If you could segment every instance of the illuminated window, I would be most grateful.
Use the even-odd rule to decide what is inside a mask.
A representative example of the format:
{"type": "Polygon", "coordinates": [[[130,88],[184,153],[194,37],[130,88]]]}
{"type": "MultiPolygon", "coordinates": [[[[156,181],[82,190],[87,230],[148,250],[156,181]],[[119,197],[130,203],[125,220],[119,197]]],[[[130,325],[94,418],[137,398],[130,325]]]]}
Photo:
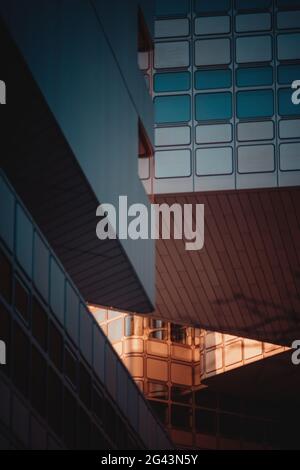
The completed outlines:
{"type": "Polygon", "coordinates": [[[159,340],[167,340],[168,336],[167,323],[163,322],[162,320],[150,319],[150,322],[149,327],[151,331],[149,334],[149,338],[151,338],[159,340]]]}
{"type": "Polygon", "coordinates": [[[143,336],[144,332],[143,323],[143,318],[141,317],[131,316],[127,316],[125,319],[125,335],[126,337],[135,336],[143,336]]]}
{"type": "Polygon", "coordinates": [[[123,321],[124,323],[123,317],[119,319],[115,320],[108,323],[107,328],[107,335],[110,341],[113,342],[120,341],[122,338],[124,334],[123,321]]]}

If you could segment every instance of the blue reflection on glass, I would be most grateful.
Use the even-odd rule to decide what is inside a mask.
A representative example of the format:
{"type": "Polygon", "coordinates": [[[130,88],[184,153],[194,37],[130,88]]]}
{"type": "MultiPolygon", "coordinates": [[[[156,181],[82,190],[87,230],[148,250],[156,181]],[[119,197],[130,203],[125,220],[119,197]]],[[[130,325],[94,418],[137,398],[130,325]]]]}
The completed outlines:
{"type": "Polygon", "coordinates": [[[154,78],[154,88],[155,92],[165,92],[182,91],[186,91],[190,89],[190,72],[179,72],[177,73],[168,73],[156,74],[154,78]]]}
{"type": "Polygon", "coordinates": [[[180,95],[178,96],[170,96],[156,97],[154,101],[155,115],[155,119],[156,123],[186,122],[190,120],[191,116],[191,107],[190,96],[186,95],[180,95]]]}
{"type": "Polygon", "coordinates": [[[238,87],[259,86],[272,85],[273,81],[273,67],[253,67],[251,68],[239,68],[237,71],[236,80],[238,87]]]}
{"type": "Polygon", "coordinates": [[[198,94],[196,97],[196,118],[198,121],[221,120],[229,120],[232,116],[232,96],[230,92],[226,92],[224,93],[220,93],[198,94]]]}
{"type": "Polygon", "coordinates": [[[295,80],[296,80],[300,79],[300,65],[288,65],[284,66],[279,66],[278,69],[278,83],[281,84],[290,84],[295,80]]]}
{"type": "Polygon", "coordinates": [[[253,91],[237,92],[237,116],[242,119],[244,118],[271,117],[274,113],[274,95],[272,90],[256,90],[258,91],[253,91]]]}
{"type": "Polygon", "coordinates": [[[232,73],[229,69],[227,70],[208,70],[204,71],[200,70],[195,73],[195,88],[199,90],[206,89],[229,88],[232,84],[232,73]]]}
{"type": "Polygon", "coordinates": [[[278,98],[279,114],[282,116],[300,116],[300,105],[296,105],[292,102],[292,98],[293,90],[290,88],[283,88],[285,89],[280,89],[278,92],[278,98]]]}

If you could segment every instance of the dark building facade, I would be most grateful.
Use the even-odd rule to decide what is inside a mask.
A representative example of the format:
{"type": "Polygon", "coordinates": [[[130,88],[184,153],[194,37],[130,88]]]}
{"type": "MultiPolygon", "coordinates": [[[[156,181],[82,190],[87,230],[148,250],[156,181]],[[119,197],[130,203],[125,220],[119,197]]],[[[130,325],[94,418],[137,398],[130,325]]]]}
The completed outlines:
{"type": "Polygon", "coordinates": [[[132,245],[131,241],[118,239],[100,243],[96,236],[96,208],[102,202],[115,203],[119,194],[127,194],[129,200],[149,203],[138,174],[139,138],[142,134],[150,149],[152,139],[152,102],[138,66],[138,51],[151,43],[152,12],[146,2],[131,2],[124,7],[124,2],[49,1],[9,2],[1,1],[1,79],[6,86],[7,104],[1,107],[0,202],[0,328],[1,350],[0,383],[0,449],[165,449],[173,448],[167,434],[86,307],[87,299],[128,310],[152,311],[154,302],[154,245],[151,240],[132,245]],[[126,29],[116,38],[111,28],[118,10],[118,24],[126,29]],[[138,37],[143,34],[149,42],[139,47],[138,37]]]}

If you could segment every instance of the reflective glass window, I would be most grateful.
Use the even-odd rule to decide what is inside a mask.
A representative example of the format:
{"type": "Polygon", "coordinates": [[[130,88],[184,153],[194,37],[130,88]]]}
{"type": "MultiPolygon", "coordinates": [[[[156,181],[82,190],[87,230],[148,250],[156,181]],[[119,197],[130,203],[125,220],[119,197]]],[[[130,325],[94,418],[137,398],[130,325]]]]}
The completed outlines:
{"type": "Polygon", "coordinates": [[[155,157],[155,178],[166,178],[187,177],[191,175],[191,154],[190,150],[171,150],[169,151],[162,151],[156,152],[155,157]]]}
{"type": "Polygon", "coordinates": [[[156,97],[154,101],[155,115],[156,124],[157,123],[188,122],[191,118],[191,103],[190,96],[186,95],[182,95],[178,96],[170,96],[156,97]]]}
{"type": "Polygon", "coordinates": [[[210,89],[227,88],[231,87],[232,83],[232,74],[231,70],[200,70],[195,73],[195,88],[199,90],[210,89]]]}
{"type": "Polygon", "coordinates": [[[272,40],[271,36],[264,36],[238,37],[236,40],[236,59],[237,63],[265,62],[272,61],[272,40]]]}
{"type": "Polygon", "coordinates": [[[274,114],[274,98],[272,90],[257,90],[253,91],[246,91],[237,93],[237,116],[242,119],[243,118],[270,117],[274,114]]]}
{"type": "Polygon", "coordinates": [[[277,42],[278,60],[295,60],[300,59],[300,33],[296,33],[294,34],[281,34],[277,36],[277,42]]]}
{"type": "Polygon", "coordinates": [[[168,386],[164,384],[157,382],[153,382],[149,381],[148,384],[148,394],[149,398],[164,400],[168,400],[168,386]]]}
{"type": "Polygon", "coordinates": [[[196,118],[198,121],[221,120],[226,120],[232,118],[232,95],[228,91],[223,93],[216,93],[198,94],[196,97],[196,118]]]}
{"type": "Polygon", "coordinates": [[[190,72],[179,72],[177,73],[168,73],[156,74],[154,77],[154,88],[155,92],[168,92],[181,91],[185,91],[189,90],[190,86],[190,72]]]}
{"type": "Polygon", "coordinates": [[[292,100],[292,96],[293,90],[289,88],[283,88],[285,89],[280,89],[278,92],[278,100],[279,114],[282,116],[300,116],[300,106],[298,105],[293,104],[292,100]]]}
{"type": "Polygon", "coordinates": [[[116,320],[109,323],[108,322],[108,327],[107,334],[110,341],[113,342],[120,341],[122,338],[124,334],[123,322],[123,318],[121,318],[116,320]]]}
{"type": "Polygon", "coordinates": [[[295,64],[291,65],[282,65],[278,67],[278,83],[281,84],[290,84],[295,80],[296,80],[300,79],[300,64],[295,64]]]}
{"type": "Polygon", "coordinates": [[[237,86],[242,87],[261,86],[272,85],[273,81],[273,67],[253,67],[251,68],[241,68],[237,69],[236,74],[236,78],[237,86]]]}

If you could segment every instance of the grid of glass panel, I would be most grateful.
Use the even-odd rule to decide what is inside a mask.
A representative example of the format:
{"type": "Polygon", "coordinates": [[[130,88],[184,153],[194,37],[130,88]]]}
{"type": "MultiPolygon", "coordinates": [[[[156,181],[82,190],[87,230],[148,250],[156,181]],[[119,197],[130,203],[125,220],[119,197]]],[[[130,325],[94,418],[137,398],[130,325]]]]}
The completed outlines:
{"type": "Polygon", "coordinates": [[[277,409],[276,405],[268,405],[252,398],[248,400],[214,392],[210,387],[201,385],[202,376],[222,367],[224,356],[224,364],[231,368],[237,359],[236,351],[242,351],[241,356],[245,361],[272,351],[284,349],[277,346],[210,332],[164,321],[149,317],[131,316],[121,312],[113,312],[103,308],[99,313],[96,309],[92,309],[98,321],[148,400],[156,414],[169,431],[177,447],[206,448],[208,441],[211,448],[274,448],[283,446],[287,433],[277,409]],[[233,345],[235,354],[230,354],[233,345]]]}
{"type": "Polygon", "coordinates": [[[300,142],[300,106],[292,103],[292,82],[300,79],[300,0],[221,0],[210,2],[206,0],[192,0],[180,1],[156,0],[156,12],[154,72],[154,102],[156,126],[156,160],[154,191],[159,192],[188,192],[192,191],[299,185],[300,181],[299,148],[300,142]]]}
{"type": "MultiPolygon", "coordinates": [[[[171,446],[166,435],[124,366],[116,354],[61,265],[4,176],[0,171],[0,339],[6,343],[7,361],[0,368],[0,449],[2,438],[8,442],[3,447],[28,448],[107,449],[167,448],[171,446]],[[8,417],[4,410],[11,410],[8,417]]],[[[118,321],[110,329],[111,337],[118,338],[120,328],[118,321]]]]}

